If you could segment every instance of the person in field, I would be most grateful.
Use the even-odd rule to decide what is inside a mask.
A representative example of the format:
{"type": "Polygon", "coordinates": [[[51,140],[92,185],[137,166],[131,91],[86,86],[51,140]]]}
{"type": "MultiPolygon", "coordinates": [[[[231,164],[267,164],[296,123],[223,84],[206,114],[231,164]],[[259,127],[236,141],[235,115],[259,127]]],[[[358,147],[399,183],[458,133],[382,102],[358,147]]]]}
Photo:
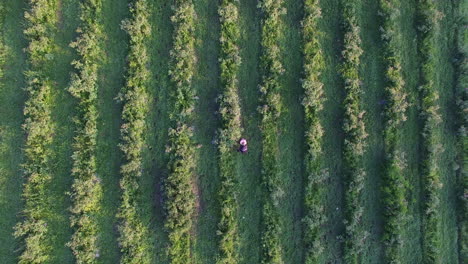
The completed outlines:
{"type": "Polygon", "coordinates": [[[242,153],[243,154],[247,153],[248,148],[247,145],[247,140],[245,138],[241,138],[239,142],[240,146],[238,151],[242,153]]]}

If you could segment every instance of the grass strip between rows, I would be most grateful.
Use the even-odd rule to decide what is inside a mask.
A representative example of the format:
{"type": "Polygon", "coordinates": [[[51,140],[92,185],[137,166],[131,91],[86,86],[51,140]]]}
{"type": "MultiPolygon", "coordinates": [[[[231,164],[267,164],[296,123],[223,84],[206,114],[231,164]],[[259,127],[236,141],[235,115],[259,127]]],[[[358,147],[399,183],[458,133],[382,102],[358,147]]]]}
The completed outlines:
{"type": "Polygon", "coordinates": [[[468,64],[467,57],[468,47],[467,14],[466,14],[468,6],[464,7],[461,1],[457,7],[457,14],[458,18],[457,25],[457,56],[455,59],[456,63],[457,91],[459,110],[458,123],[459,121],[458,142],[457,146],[458,150],[457,161],[459,168],[458,176],[459,200],[458,216],[459,258],[459,262],[463,263],[468,261],[468,174],[466,170],[468,163],[468,136],[467,138],[468,128],[468,64]]]}
{"type": "Polygon", "coordinates": [[[25,204],[22,213],[23,219],[15,227],[15,237],[22,237],[25,246],[21,248],[21,254],[19,258],[19,263],[46,263],[50,260],[52,247],[50,241],[49,229],[47,220],[51,213],[50,208],[52,201],[48,196],[47,187],[51,182],[52,178],[51,171],[51,146],[55,129],[51,116],[51,103],[52,97],[51,90],[52,82],[48,76],[48,68],[52,66],[52,53],[55,49],[54,36],[56,28],[57,18],[56,14],[57,2],[52,0],[29,0],[30,8],[25,14],[27,27],[24,32],[29,42],[26,52],[28,56],[28,69],[25,74],[27,81],[27,93],[28,97],[24,108],[25,122],[23,126],[26,136],[24,151],[26,158],[23,169],[26,180],[23,191],[23,197],[25,204]]]}
{"type": "Polygon", "coordinates": [[[3,65],[5,61],[6,49],[4,41],[4,28],[3,30],[5,17],[6,12],[5,11],[5,7],[3,2],[0,2],[0,79],[1,81],[4,75],[3,69],[3,65]]]}
{"type": "Polygon", "coordinates": [[[122,28],[130,35],[130,50],[127,59],[128,64],[126,85],[122,89],[118,98],[123,102],[121,136],[122,140],[120,147],[124,154],[125,161],[121,168],[122,177],[120,183],[122,191],[122,199],[118,215],[120,221],[118,228],[120,235],[118,242],[122,253],[120,263],[147,264],[151,263],[151,246],[150,233],[147,225],[143,222],[140,210],[139,195],[139,185],[143,169],[142,160],[142,151],[145,143],[144,136],[146,130],[145,122],[149,109],[148,83],[150,75],[148,68],[149,58],[147,51],[147,41],[151,35],[151,27],[148,20],[148,5],[146,0],[134,0],[130,6],[132,18],[123,21],[122,28]]]}
{"type": "Polygon", "coordinates": [[[403,245],[402,237],[408,218],[408,211],[407,190],[409,186],[409,181],[405,174],[406,162],[405,153],[398,149],[398,143],[401,139],[401,130],[407,118],[406,114],[409,104],[402,72],[400,47],[398,41],[401,37],[398,25],[401,18],[401,13],[399,9],[400,0],[380,0],[381,16],[382,16],[381,37],[384,43],[384,61],[386,65],[385,77],[386,81],[385,91],[386,95],[385,104],[385,117],[384,140],[386,156],[385,170],[383,188],[384,213],[385,217],[383,241],[385,246],[385,256],[388,263],[402,263],[402,256],[400,255],[403,245]]]}
{"type": "Polygon", "coordinates": [[[221,217],[218,227],[218,234],[221,238],[219,247],[220,251],[216,263],[221,264],[234,264],[239,263],[239,256],[238,209],[238,202],[236,196],[236,152],[233,151],[237,142],[240,138],[242,133],[241,120],[241,112],[238,91],[238,75],[241,62],[238,45],[240,38],[239,13],[239,1],[235,0],[222,0],[218,11],[221,25],[221,31],[220,42],[221,46],[220,63],[221,84],[223,91],[219,99],[221,120],[222,127],[219,132],[219,140],[218,144],[219,156],[219,163],[221,179],[221,187],[219,192],[219,196],[221,205],[221,217]]]}
{"type": "Polygon", "coordinates": [[[346,171],[345,192],[345,232],[344,259],[346,263],[352,264],[356,264],[361,262],[361,255],[364,249],[365,241],[370,233],[364,228],[363,217],[364,210],[363,203],[363,191],[366,174],[364,167],[363,157],[367,147],[367,140],[368,135],[366,131],[364,116],[365,112],[362,106],[362,85],[359,72],[359,68],[361,63],[360,58],[363,52],[361,45],[360,30],[357,16],[360,4],[360,0],[351,0],[349,1],[344,1],[343,18],[344,34],[344,45],[342,53],[343,59],[341,71],[346,93],[345,99],[343,104],[345,109],[344,122],[343,129],[345,134],[345,138],[343,154],[346,171]]]}
{"type": "Polygon", "coordinates": [[[68,245],[72,250],[77,263],[97,263],[100,255],[99,242],[99,231],[98,219],[103,193],[101,181],[96,172],[96,154],[97,120],[98,116],[97,107],[98,91],[97,87],[98,75],[98,66],[102,53],[100,44],[103,39],[101,24],[98,19],[101,13],[102,5],[102,0],[85,0],[80,3],[80,17],[81,25],[77,31],[79,36],[71,45],[78,53],[79,59],[73,62],[76,72],[71,74],[71,81],[68,91],[76,98],[78,102],[74,119],[77,128],[75,134],[73,147],[74,151],[72,156],[73,160],[72,174],[74,179],[71,194],[72,201],[71,214],[71,226],[75,230],[68,245]]]}
{"type": "Polygon", "coordinates": [[[261,25],[261,45],[262,51],[260,62],[262,77],[260,88],[260,104],[262,141],[263,148],[262,153],[262,180],[267,192],[263,208],[263,228],[261,236],[261,264],[274,264],[283,263],[283,256],[280,240],[281,224],[278,210],[279,200],[283,196],[283,192],[280,187],[278,155],[279,154],[278,123],[282,106],[280,94],[281,85],[280,78],[284,71],[281,61],[281,54],[279,46],[282,18],[285,10],[282,6],[283,0],[260,0],[258,6],[261,11],[262,16],[261,25]]]}
{"type": "Polygon", "coordinates": [[[440,113],[439,96],[434,84],[437,68],[435,40],[440,15],[437,11],[433,0],[417,0],[418,29],[418,48],[421,59],[421,77],[420,81],[421,107],[421,116],[423,123],[423,128],[422,132],[423,140],[423,148],[422,175],[424,195],[424,207],[422,232],[423,234],[423,259],[424,263],[443,263],[440,257],[441,239],[440,235],[441,229],[440,198],[442,185],[439,165],[440,155],[444,150],[437,134],[438,126],[442,123],[442,118],[440,113]]]}
{"type": "Polygon", "coordinates": [[[193,128],[191,124],[193,120],[196,96],[192,83],[196,59],[195,52],[195,38],[194,34],[195,18],[195,12],[192,0],[176,0],[173,7],[174,13],[171,19],[173,26],[173,46],[170,54],[171,58],[169,74],[172,87],[171,97],[173,106],[170,116],[172,127],[169,131],[167,152],[169,156],[169,161],[168,165],[169,173],[165,183],[165,189],[167,198],[166,205],[167,217],[165,226],[169,233],[169,242],[168,255],[172,264],[191,263],[191,251],[193,219],[195,208],[195,196],[192,189],[195,163],[194,157],[195,147],[193,136],[193,128]]]}
{"type": "Polygon", "coordinates": [[[325,235],[324,226],[328,220],[325,214],[325,181],[328,177],[328,172],[324,167],[322,155],[323,155],[323,142],[324,130],[321,118],[321,114],[325,100],[323,85],[321,81],[320,76],[325,64],[320,43],[320,37],[322,33],[319,28],[318,23],[321,17],[321,10],[319,4],[319,0],[305,0],[304,5],[304,18],[302,22],[304,65],[304,76],[302,81],[302,85],[304,92],[304,97],[302,103],[304,107],[306,128],[305,139],[307,146],[307,153],[305,157],[305,167],[307,176],[305,190],[305,210],[304,223],[305,227],[304,238],[304,242],[306,246],[305,259],[305,263],[310,264],[317,263],[321,263],[320,257],[325,248],[324,235],[325,235]]]}

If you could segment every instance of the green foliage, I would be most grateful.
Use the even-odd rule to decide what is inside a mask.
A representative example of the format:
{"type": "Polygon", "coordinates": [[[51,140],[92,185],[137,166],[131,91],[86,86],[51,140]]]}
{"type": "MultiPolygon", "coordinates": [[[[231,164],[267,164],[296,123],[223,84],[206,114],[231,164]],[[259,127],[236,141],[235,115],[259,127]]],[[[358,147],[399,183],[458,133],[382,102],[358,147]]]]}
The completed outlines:
{"type": "Polygon", "coordinates": [[[308,149],[305,159],[306,171],[307,177],[305,191],[305,216],[303,220],[305,227],[304,242],[306,246],[305,263],[309,264],[316,263],[320,263],[320,256],[324,249],[324,226],[328,219],[324,212],[325,204],[325,193],[324,182],[328,177],[328,173],[323,167],[322,154],[324,132],[320,115],[323,109],[324,97],[323,84],[320,79],[321,72],[324,68],[324,61],[319,40],[321,33],[318,26],[318,22],[321,17],[321,10],[319,6],[319,0],[307,0],[304,2],[305,16],[302,22],[303,36],[304,72],[304,77],[302,81],[302,86],[304,90],[304,97],[302,102],[305,112],[306,130],[305,139],[308,149]]]}
{"type": "Polygon", "coordinates": [[[346,96],[344,101],[345,113],[343,129],[345,133],[345,141],[343,153],[347,175],[345,197],[345,224],[346,228],[345,235],[345,239],[344,258],[347,263],[360,263],[360,256],[364,248],[364,243],[368,235],[368,233],[363,225],[363,194],[364,182],[366,175],[363,164],[363,158],[367,145],[366,139],[368,135],[365,128],[364,116],[365,112],[362,109],[362,92],[361,82],[359,74],[360,58],[363,52],[361,45],[360,30],[357,19],[359,0],[353,0],[351,1],[345,1],[343,10],[344,28],[344,45],[342,53],[343,59],[342,67],[341,71],[346,93],[346,96]]]}
{"type": "Polygon", "coordinates": [[[55,129],[51,117],[51,82],[47,76],[47,68],[52,66],[50,53],[54,50],[54,38],[56,18],[56,1],[40,0],[30,0],[30,10],[25,13],[27,27],[24,32],[29,42],[27,49],[29,67],[26,73],[28,98],[25,104],[24,110],[25,120],[23,126],[26,134],[26,138],[24,150],[26,158],[23,169],[26,180],[23,191],[23,197],[25,204],[22,213],[24,219],[15,226],[15,237],[23,237],[24,247],[19,258],[19,263],[47,263],[50,259],[51,247],[47,220],[50,213],[50,202],[47,192],[47,187],[52,179],[50,171],[52,165],[50,160],[52,155],[50,147],[52,142],[55,129]]]}
{"type": "Polygon", "coordinates": [[[148,20],[148,5],[146,0],[136,0],[129,6],[133,18],[123,21],[122,28],[127,31],[130,37],[130,50],[127,59],[128,65],[126,86],[123,87],[119,97],[124,103],[122,114],[123,124],[121,130],[122,142],[120,146],[126,160],[121,167],[122,178],[120,184],[122,191],[122,200],[118,216],[121,222],[118,227],[120,235],[119,242],[122,254],[120,263],[146,264],[151,262],[151,246],[149,230],[142,220],[139,208],[139,183],[143,168],[142,163],[142,149],[144,145],[145,122],[148,111],[148,94],[147,90],[150,73],[147,67],[149,60],[146,47],[147,41],[151,35],[150,26],[148,20]]]}
{"type": "Polygon", "coordinates": [[[173,26],[173,46],[170,54],[171,58],[169,74],[173,88],[172,97],[173,110],[170,116],[172,124],[168,137],[169,145],[166,151],[170,157],[168,165],[169,173],[165,183],[167,220],[165,226],[168,230],[170,243],[168,252],[172,264],[190,263],[191,253],[191,239],[192,219],[195,208],[195,198],[192,189],[192,182],[195,163],[194,158],[195,148],[193,140],[193,129],[190,125],[193,117],[193,112],[195,105],[195,92],[192,86],[192,80],[196,58],[194,49],[195,39],[194,34],[195,12],[192,0],[176,0],[173,7],[174,13],[171,19],[173,26]]]}
{"type": "Polygon", "coordinates": [[[80,17],[81,25],[77,31],[80,36],[71,45],[78,53],[80,59],[73,62],[77,73],[72,73],[69,91],[78,101],[77,114],[74,119],[77,127],[74,144],[73,162],[72,174],[74,178],[71,195],[73,203],[71,210],[71,225],[74,229],[74,233],[68,245],[72,250],[76,258],[77,263],[97,263],[100,254],[98,244],[99,229],[97,219],[99,213],[101,200],[103,193],[101,181],[96,172],[96,148],[97,126],[97,85],[99,57],[101,53],[100,46],[102,36],[100,23],[97,19],[101,12],[101,0],[86,0],[81,3],[80,7],[81,13],[80,17]]]}
{"type": "Polygon", "coordinates": [[[400,2],[396,0],[381,0],[380,4],[382,19],[381,33],[384,44],[384,61],[387,67],[385,72],[386,82],[385,92],[386,96],[384,140],[387,158],[385,166],[385,172],[383,188],[385,211],[384,210],[385,220],[383,240],[385,244],[385,252],[388,263],[402,263],[400,254],[403,244],[401,237],[405,227],[408,215],[407,189],[409,184],[405,174],[405,169],[406,165],[405,154],[397,149],[398,140],[400,139],[399,134],[403,124],[407,120],[406,113],[408,106],[408,100],[401,68],[401,55],[398,40],[401,36],[398,26],[401,18],[399,9],[398,9],[400,2]]]}
{"type": "Polygon", "coordinates": [[[282,195],[280,184],[278,162],[278,129],[277,125],[281,111],[280,90],[281,86],[280,81],[280,77],[284,71],[280,58],[281,56],[279,46],[282,19],[281,17],[286,11],[282,8],[283,0],[261,0],[258,5],[262,13],[261,30],[261,42],[262,54],[260,59],[260,63],[262,72],[262,82],[260,86],[260,104],[259,111],[262,117],[261,121],[262,141],[263,146],[262,157],[262,171],[263,183],[266,187],[268,196],[263,209],[263,231],[261,239],[261,264],[283,263],[282,254],[279,235],[281,231],[280,226],[278,208],[279,199],[282,195]]]}
{"type": "Polygon", "coordinates": [[[236,0],[222,0],[218,12],[220,17],[221,27],[221,34],[220,38],[221,48],[220,62],[221,74],[221,81],[223,92],[218,100],[220,104],[220,111],[222,126],[219,132],[219,161],[221,180],[221,188],[219,192],[219,196],[221,205],[221,217],[218,227],[218,234],[221,238],[220,245],[220,252],[216,262],[219,264],[234,264],[239,262],[238,241],[239,243],[238,224],[238,202],[236,196],[236,174],[235,157],[236,153],[233,150],[242,133],[240,104],[238,94],[238,74],[241,61],[239,53],[238,43],[240,38],[240,32],[238,6],[239,2],[236,0]]]}
{"type": "Polygon", "coordinates": [[[439,263],[443,262],[440,258],[441,236],[440,193],[442,186],[440,171],[438,164],[443,148],[440,144],[437,136],[436,131],[442,120],[439,110],[440,106],[438,101],[439,97],[433,82],[436,70],[435,47],[434,43],[435,39],[435,34],[438,29],[438,21],[440,17],[437,11],[433,0],[420,0],[417,2],[418,22],[418,48],[422,61],[420,93],[421,95],[421,117],[423,121],[423,131],[422,131],[424,151],[424,155],[422,164],[423,170],[423,181],[425,201],[423,223],[423,259],[425,263],[439,263]]]}

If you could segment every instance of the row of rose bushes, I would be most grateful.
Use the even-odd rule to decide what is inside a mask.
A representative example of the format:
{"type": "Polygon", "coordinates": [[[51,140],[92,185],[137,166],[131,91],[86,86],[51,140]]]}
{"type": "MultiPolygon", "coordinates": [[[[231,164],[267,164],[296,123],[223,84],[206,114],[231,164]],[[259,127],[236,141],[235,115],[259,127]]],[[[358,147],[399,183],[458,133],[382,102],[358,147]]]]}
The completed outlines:
{"type": "Polygon", "coordinates": [[[23,126],[26,136],[24,149],[25,159],[23,169],[26,180],[23,189],[24,208],[21,214],[23,219],[15,226],[15,237],[22,239],[22,249],[18,263],[48,263],[51,258],[51,239],[47,220],[50,215],[50,198],[46,187],[51,184],[51,156],[51,146],[55,129],[51,118],[52,82],[48,76],[48,69],[53,65],[50,54],[54,51],[54,39],[57,19],[56,10],[58,1],[44,0],[29,1],[29,10],[25,13],[26,23],[26,28],[24,32],[29,43],[26,52],[28,56],[28,69],[25,73],[27,82],[27,98],[24,108],[25,120],[23,126]]]}
{"type": "Polygon", "coordinates": [[[342,56],[342,66],[341,71],[346,93],[344,104],[345,112],[343,129],[345,134],[345,138],[343,154],[344,158],[346,172],[345,189],[345,225],[346,229],[345,234],[344,257],[346,263],[360,263],[360,259],[368,233],[364,226],[363,219],[363,191],[366,174],[363,163],[363,157],[367,147],[367,139],[368,135],[366,131],[364,116],[365,112],[362,106],[362,95],[363,91],[359,72],[359,68],[361,63],[360,58],[363,52],[361,46],[360,29],[358,25],[357,15],[359,12],[360,0],[351,0],[344,3],[343,14],[344,38],[342,56]]]}
{"type": "Polygon", "coordinates": [[[262,155],[262,180],[263,184],[266,188],[267,195],[265,199],[262,218],[263,224],[263,228],[261,238],[261,262],[265,264],[270,263],[282,263],[283,261],[280,239],[281,226],[278,208],[279,201],[282,195],[282,191],[280,186],[278,158],[279,149],[278,144],[278,123],[281,112],[282,105],[280,95],[280,89],[281,87],[280,78],[284,71],[281,59],[279,44],[282,21],[282,16],[285,12],[282,0],[264,0],[259,2],[259,7],[262,15],[261,24],[261,45],[262,51],[260,62],[262,77],[260,88],[260,105],[262,141],[263,148],[262,155]]]}
{"type": "Polygon", "coordinates": [[[401,263],[402,259],[400,254],[403,246],[402,235],[407,222],[408,214],[407,190],[409,183],[405,174],[406,162],[404,152],[398,149],[399,140],[401,140],[402,135],[401,131],[407,118],[406,113],[409,105],[401,65],[402,60],[400,51],[401,47],[399,41],[401,35],[399,27],[401,17],[399,9],[400,1],[394,0],[380,0],[381,17],[382,21],[381,32],[381,37],[384,44],[384,62],[386,66],[385,77],[386,84],[385,89],[386,100],[385,105],[385,117],[384,140],[386,156],[385,170],[383,188],[383,197],[385,222],[383,238],[386,258],[389,263],[401,263]]]}
{"type": "Polygon", "coordinates": [[[438,127],[442,120],[439,109],[439,96],[433,80],[434,80],[437,68],[437,62],[435,57],[438,51],[435,46],[436,33],[438,29],[438,22],[439,18],[434,0],[417,0],[418,44],[418,49],[421,59],[422,66],[421,69],[420,91],[421,97],[421,116],[423,123],[422,138],[423,136],[423,157],[422,166],[424,201],[425,201],[422,227],[423,237],[423,259],[425,263],[438,263],[442,260],[440,258],[441,236],[440,223],[441,219],[440,210],[440,194],[442,186],[440,169],[439,167],[440,153],[443,152],[443,148],[440,144],[440,139],[437,133],[438,127]]]}
{"type": "Polygon", "coordinates": [[[321,17],[321,9],[319,5],[319,0],[306,0],[304,3],[304,18],[302,23],[304,66],[304,75],[302,81],[302,85],[304,92],[303,104],[305,113],[305,140],[308,149],[305,158],[306,177],[305,196],[304,236],[305,252],[305,260],[307,264],[317,263],[321,263],[321,255],[324,249],[324,226],[328,220],[325,211],[326,202],[325,199],[325,180],[329,177],[323,163],[323,139],[324,133],[322,117],[323,106],[325,99],[321,74],[325,66],[320,40],[321,32],[318,24],[321,17]]]}
{"type": "Polygon", "coordinates": [[[220,40],[221,48],[219,61],[220,65],[221,84],[223,91],[221,95],[217,100],[220,105],[221,127],[218,134],[219,165],[221,178],[221,185],[219,193],[219,197],[221,206],[221,216],[217,232],[220,237],[220,249],[219,256],[216,260],[218,264],[235,264],[240,262],[238,247],[239,238],[238,229],[238,202],[236,196],[236,154],[233,150],[242,133],[241,120],[241,112],[238,91],[238,74],[241,61],[238,44],[240,39],[239,2],[236,0],[222,0],[218,11],[221,25],[220,40]]]}
{"type": "Polygon", "coordinates": [[[74,232],[68,245],[71,249],[78,263],[97,263],[100,255],[98,240],[100,230],[98,220],[99,213],[103,191],[101,181],[97,174],[96,155],[97,122],[98,114],[97,110],[98,80],[98,65],[101,55],[101,42],[103,38],[100,19],[102,6],[102,0],[85,0],[80,5],[80,26],[77,32],[79,36],[71,45],[76,51],[79,59],[72,63],[76,72],[72,73],[70,86],[67,90],[77,99],[76,116],[74,117],[76,128],[73,146],[73,165],[72,169],[73,181],[71,195],[72,202],[70,222],[74,232]]]}
{"type": "Polygon", "coordinates": [[[169,158],[168,169],[168,176],[165,182],[165,191],[167,200],[165,205],[167,214],[165,226],[168,232],[170,245],[168,249],[168,253],[171,263],[190,263],[191,257],[193,218],[195,210],[195,198],[192,188],[194,178],[195,156],[195,146],[193,136],[193,129],[192,125],[196,98],[195,90],[192,86],[192,81],[195,69],[196,58],[195,53],[195,42],[194,29],[196,16],[192,0],[176,0],[173,7],[174,13],[171,19],[173,27],[173,46],[170,53],[171,59],[169,72],[172,89],[171,97],[172,109],[170,115],[171,126],[168,138],[169,143],[166,150],[169,158]]]}
{"type": "Polygon", "coordinates": [[[119,211],[117,216],[120,221],[118,228],[120,235],[118,239],[122,255],[119,263],[147,264],[151,263],[151,241],[148,226],[144,223],[139,202],[140,197],[139,186],[143,169],[142,152],[145,142],[145,122],[149,109],[148,82],[150,78],[150,73],[148,69],[149,58],[147,48],[147,43],[151,35],[150,25],[148,20],[149,14],[147,0],[134,0],[130,5],[131,18],[123,21],[122,27],[128,34],[130,38],[129,54],[127,58],[127,73],[126,84],[122,89],[119,95],[119,100],[123,102],[121,135],[122,141],[120,147],[124,155],[124,163],[121,167],[121,175],[120,186],[122,190],[122,199],[119,211]]]}

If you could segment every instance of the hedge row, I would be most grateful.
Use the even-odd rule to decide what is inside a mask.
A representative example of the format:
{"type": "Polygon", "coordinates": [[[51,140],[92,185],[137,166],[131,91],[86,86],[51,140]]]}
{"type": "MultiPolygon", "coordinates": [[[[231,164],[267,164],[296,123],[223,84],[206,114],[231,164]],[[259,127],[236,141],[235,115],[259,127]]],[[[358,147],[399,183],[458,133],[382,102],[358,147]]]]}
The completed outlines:
{"type": "Polygon", "coordinates": [[[121,167],[121,175],[120,186],[122,190],[122,200],[117,217],[121,220],[118,226],[120,236],[118,240],[122,254],[120,262],[125,263],[143,264],[151,262],[151,242],[148,227],[141,218],[139,199],[139,185],[143,169],[142,160],[142,150],[144,146],[145,122],[148,111],[148,81],[150,77],[150,73],[148,69],[149,57],[147,53],[147,41],[151,35],[150,25],[148,19],[148,5],[146,0],[134,0],[130,6],[132,18],[123,21],[122,28],[130,35],[130,48],[127,60],[128,65],[126,83],[119,94],[119,98],[124,104],[122,114],[123,124],[121,128],[121,135],[122,141],[120,147],[124,154],[124,163],[121,167]]]}
{"type": "Polygon", "coordinates": [[[279,46],[282,19],[281,17],[284,13],[282,6],[283,0],[261,0],[258,5],[262,13],[261,30],[261,42],[262,54],[260,59],[260,63],[262,75],[262,82],[260,86],[260,104],[259,111],[262,117],[261,121],[262,141],[263,146],[262,157],[262,172],[263,182],[266,187],[268,196],[266,199],[263,210],[263,230],[261,240],[261,263],[265,264],[270,263],[283,263],[280,241],[280,222],[278,208],[278,204],[283,192],[280,185],[278,162],[278,123],[281,112],[280,90],[281,86],[280,81],[280,77],[284,71],[281,61],[281,56],[279,46]]]}
{"type": "Polygon", "coordinates": [[[72,156],[73,161],[72,174],[74,178],[71,195],[72,201],[71,214],[71,225],[74,229],[74,233],[68,245],[72,250],[78,263],[97,263],[100,254],[98,244],[99,229],[97,220],[99,213],[101,200],[103,193],[101,181],[96,172],[96,145],[98,112],[97,111],[97,89],[98,65],[101,53],[100,43],[102,39],[101,24],[98,19],[101,13],[102,4],[101,0],[85,0],[80,5],[80,15],[81,25],[77,31],[79,35],[76,41],[72,43],[71,47],[75,48],[79,56],[79,60],[73,62],[76,72],[71,74],[71,83],[68,89],[78,102],[74,119],[77,127],[73,146],[74,152],[72,156]]]}
{"type": "Polygon", "coordinates": [[[48,224],[47,220],[50,216],[50,198],[46,187],[51,183],[52,178],[51,171],[51,146],[55,129],[54,124],[51,119],[52,81],[48,79],[49,69],[53,64],[51,53],[54,51],[54,38],[57,20],[56,12],[57,2],[48,0],[31,0],[29,10],[25,14],[27,27],[24,32],[29,42],[26,50],[28,57],[28,69],[25,73],[27,81],[26,91],[28,96],[24,109],[25,121],[23,125],[26,136],[24,151],[25,155],[25,161],[23,169],[26,180],[23,191],[23,197],[25,204],[22,213],[23,219],[15,227],[15,237],[21,238],[24,244],[21,248],[21,254],[19,258],[19,263],[48,263],[51,258],[51,244],[48,224]]]}
{"type": "Polygon", "coordinates": [[[194,47],[195,41],[194,33],[195,17],[196,16],[192,0],[176,0],[173,8],[175,12],[171,19],[173,26],[173,46],[170,54],[171,58],[169,74],[173,89],[172,96],[173,107],[170,117],[173,126],[169,131],[169,145],[166,150],[169,156],[169,174],[165,182],[167,219],[165,225],[169,233],[169,239],[170,243],[168,253],[171,263],[191,263],[191,241],[192,219],[195,209],[195,198],[192,188],[195,163],[194,159],[195,147],[193,140],[193,130],[191,126],[196,97],[192,82],[196,60],[194,47]]]}
{"type": "Polygon", "coordinates": [[[442,120],[439,110],[438,100],[439,96],[433,82],[436,72],[436,60],[435,55],[437,52],[435,45],[435,40],[439,16],[433,0],[418,0],[417,4],[418,20],[418,48],[422,61],[420,92],[421,94],[421,117],[423,121],[423,131],[422,131],[424,151],[422,166],[424,195],[425,199],[423,222],[423,259],[425,263],[438,263],[441,261],[439,252],[441,247],[440,234],[440,192],[442,185],[439,164],[440,154],[443,150],[436,132],[442,120]]]}
{"type": "Polygon", "coordinates": [[[238,45],[240,39],[239,12],[238,8],[239,2],[236,0],[222,0],[218,12],[220,17],[221,29],[220,43],[221,43],[220,65],[221,81],[223,92],[219,99],[221,120],[222,126],[219,132],[219,161],[221,180],[221,188],[219,192],[221,207],[221,217],[218,227],[218,234],[221,238],[219,256],[216,263],[221,264],[234,264],[239,263],[238,240],[239,242],[238,225],[238,202],[236,196],[236,152],[233,151],[237,142],[240,138],[242,133],[241,120],[241,112],[238,94],[238,74],[241,61],[238,45]]]}
{"type": "Polygon", "coordinates": [[[346,225],[345,237],[344,258],[347,263],[360,263],[360,256],[363,250],[368,233],[365,229],[363,221],[363,191],[366,174],[364,170],[363,162],[363,158],[367,145],[366,139],[368,135],[365,128],[364,113],[362,106],[362,92],[361,82],[359,74],[360,58],[363,52],[361,48],[360,29],[358,25],[357,16],[360,4],[360,0],[351,0],[344,3],[343,15],[344,21],[344,45],[342,53],[343,60],[341,71],[345,89],[346,95],[344,102],[345,112],[343,129],[345,133],[345,141],[343,153],[347,177],[346,181],[345,202],[345,227],[346,225]]]}
{"type": "Polygon", "coordinates": [[[381,34],[384,45],[384,61],[386,65],[386,70],[385,75],[386,79],[385,94],[386,92],[384,140],[386,156],[385,171],[383,187],[383,192],[384,214],[385,218],[383,239],[385,247],[385,255],[388,263],[401,263],[401,252],[403,244],[401,237],[404,231],[408,215],[407,189],[410,184],[405,173],[406,161],[404,153],[398,149],[398,143],[401,138],[401,130],[405,121],[407,120],[406,112],[409,105],[402,72],[401,65],[402,60],[400,51],[401,47],[398,41],[400,37],[399,24],[401,18],[399,8],[400,0],[380,0],[380,6],[382,19],[381,34]]]}
{"type": "Polygon", "coordinates": [[[305,191],[305,216],[303,220],[305,225],[304,242],[306,248],[305,257],[305,263],[309,264],[316,263],[320,263],[320,257],[324,249],[324,226],[328,220],[325,214],[325,194],[326,190],[324,181],[328,178],[328,174],[324,167],[322,158],[323,152],[323,138],[324,132],[321,117],[323,106],[325,100],[324,95],[323,84],[320,79],[321,72],[324,68],[324,60],[321,49],[320,38],[321,32],[318,26],[318,23],[321,17],[321,10],[319,6],[319,0],[305,0],[304,7],[305,16],[302,22],[304,66],[304,76],[302,82],[302,86],[305,94],[302,103],[304,107],[305,115],[306,129],[305,140],[308,148],[305,160],[306,171],[307,177],[305,191]]]}

